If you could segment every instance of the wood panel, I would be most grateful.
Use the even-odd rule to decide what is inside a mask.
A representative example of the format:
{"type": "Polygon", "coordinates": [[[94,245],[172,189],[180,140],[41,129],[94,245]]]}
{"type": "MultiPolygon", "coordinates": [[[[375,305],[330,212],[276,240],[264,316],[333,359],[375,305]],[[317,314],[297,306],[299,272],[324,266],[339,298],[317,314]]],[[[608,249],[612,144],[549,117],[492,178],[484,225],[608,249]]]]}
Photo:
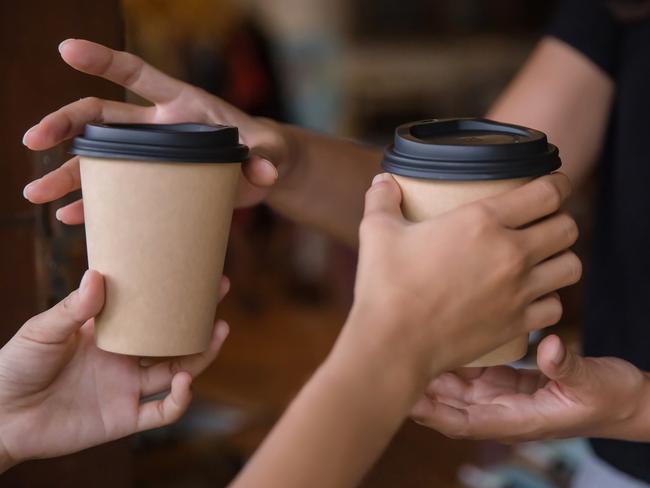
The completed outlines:
{"type": "MultiPolygon", "coordinates": [[[[0,338],[3,344],[25,320],[75,287],[85,262],[81,229],[63,229],[52,217],[54,208],[47,207],[35,208],[22,198],[22,188],[31,179],[60,164],[65,156],[65,151],[61,149],[33,155],[21,145],[22,134],[47,113],[67,103],[88,95],[123,98],[123,92],[107,83],[75,72],[61,61],[57,51],[58,42],[70,37],[87,38],[120,48],[123,43],[123,31],[119,0],[95,2],[80,0],[26,0],[0,3],[0,165],[0,311],[0,338]]],[[[11,470],[0,478],[0,485],[13,487],[66,486],[130,486],[130,453],[123,441],[62,459],[30,462],[11,470]]]]}

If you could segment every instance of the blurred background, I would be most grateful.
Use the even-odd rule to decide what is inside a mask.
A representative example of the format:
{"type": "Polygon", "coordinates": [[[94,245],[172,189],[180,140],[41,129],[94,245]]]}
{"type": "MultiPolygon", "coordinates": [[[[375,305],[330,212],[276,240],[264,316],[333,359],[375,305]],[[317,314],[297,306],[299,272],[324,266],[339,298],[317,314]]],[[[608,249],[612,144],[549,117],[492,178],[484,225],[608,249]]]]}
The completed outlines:
{"type": "MultiPolygon", "coordinates": [[[[101,2],[30,0],[0,4],[0,50],[3,67],[0,83],[0,115],[3,139],[0,149],[0,333],[3,344],[26,319],[63,298],[77,284],[86,263],[83,227],[64,228],[53,216],[57,206],[32,207],[22,197],[22,186],[66,160],[66,147],[32,154],[20,144],[23,132],[52,110],[86,95],[138,101],[119,88],[73,71],[58,58],[57,43],[69,37],[85,38],[134,52],[164,71],[206,89],[251,113],[378,145],[389,143],[395,125],[422,118],[482,115],[527,56],[553,12],[555,2],[546,0],[271,0],[105,0],[101,2]]],[[[215,364],[194,385],[194,405],[179,424],[60,459],[32,462],[11,470],[1,481],[4,486],[223,487],[235,475],[330,348],[350,306],[356,252],[315,231],[285,221],[264,206],[236,211],[226,265],[233,287],[219,312],[231,325],[231,334],[215,364]]],[[[559,487],[566,486],[582,449],[580,442],[531,444],[515,449],[488,442],[461,442],[447,439],[408,421],[364,482],[366,487],[559,487]]],[[[573,344],[578,344],[581,316],[581,290],[575,286],[564,293],[566,315],[558,330],[573,344]]],[[[582,226],[581,253],[589,234],[589,192],[587,188],[572,203],[582,226]]]]}

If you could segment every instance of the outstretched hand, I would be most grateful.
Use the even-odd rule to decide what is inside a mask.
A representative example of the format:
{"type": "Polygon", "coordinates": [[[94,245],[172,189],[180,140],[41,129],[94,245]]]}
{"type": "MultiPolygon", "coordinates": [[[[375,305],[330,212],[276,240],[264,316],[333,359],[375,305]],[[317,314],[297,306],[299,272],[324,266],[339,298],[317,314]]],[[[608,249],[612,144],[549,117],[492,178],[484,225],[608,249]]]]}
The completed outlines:
{"type": "Polygon", "coordinates": [[[650,378],[631,364],[618,358],[583,358],[565,347],[557,336],[552,335],[544,339],[538,347],[538,371],[517,369],[506,366],[461,369],[454,373],[445,373],[431,382],[423,398],[417,403],[412,412],[414,420],[454,438],[491,439],[507,442],[518,442],[550,438],[562,438],[580,436],[617,438],[631,440],[650,441],[650,433],[637,426],[648,424],[638,420],[647,413],[647,406],[650,401],[650,378]]]}
{"type": "MultiPolygon", "coordinates": [[[[202,353],[148,365],[141,364],[140,358],[106,352],[95,347],[93,334],[94,322],[92,318],[101,310],[104,300],[104,284],[102,276],[96,271],[88,270],[78,289],[51,309],[27,321],[0,351],[0,471],[27,459],[52,457],[74,452],[138,432],[167,425],[177,420],[185,411],[191,400],[190,386],[192,379],[207,367],[216,357],[229,329],[225,322],[217,321],[209,349],[202,353]],[[169,391],[165,398],[146,401],[147,397],[169,391]]],[[[220,292],[222,297],[228,292],[229,282],[223,279],[220,292]]]]}
{"type": "MultiPolygon", "coordinates": [[[[283,138],[275,123],[250,116],[222,100],[198,88],[166,75],[130,53],[117,51],[86,40],[68,39],[59,45],[60,54],[65,62],[78,71],[103,78],[122,86],[152,103],[152,105],[144,106],[90,97],[73,102],[48,115],[26,132],[23,142],[31,150],[43,150],[51,148],[82,133],[86,123],[181,123],[186,122],[233,125],[239,128],[241,141],[251,148],[251,158],[241,167],[244,175],[238,197],[237,206],[253,205],[264,198],[278,177],[276,167],[284,160],[286,150],[283,138]]],[[[73,157],[59,168],[26,186],[23,194],[30,202],[39,204],[54,201],[80,188],[79,157],[73,157]]],[[[57,218],[67,224],[83,223],[83,203],[79,200],[57,210],[57,218]]]]}

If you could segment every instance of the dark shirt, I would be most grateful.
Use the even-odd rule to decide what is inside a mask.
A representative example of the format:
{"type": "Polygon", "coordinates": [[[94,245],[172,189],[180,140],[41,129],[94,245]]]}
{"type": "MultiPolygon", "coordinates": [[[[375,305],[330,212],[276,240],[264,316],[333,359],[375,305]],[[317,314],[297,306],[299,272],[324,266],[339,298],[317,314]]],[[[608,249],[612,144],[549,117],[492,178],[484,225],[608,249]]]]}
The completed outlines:
{"type": "MultiPolygon", "coordinates": [[[[622,21],[617,19],[604,0],[567,0],[562,3],[548,33],[568,44],[590,59],[615,81],[615,96],[605,148],[598,169],[600,187],[597,205],[592,258],[585,278],[587,283],[585,354],[589,356],[613,356],[625,359],[645,371],[650,371],[650,18],[622,21]]],[[[639,443],[611,440],[595,439],[590,441],[596,454],[615,468],[650,483],[650,443],[639,443]]]]}

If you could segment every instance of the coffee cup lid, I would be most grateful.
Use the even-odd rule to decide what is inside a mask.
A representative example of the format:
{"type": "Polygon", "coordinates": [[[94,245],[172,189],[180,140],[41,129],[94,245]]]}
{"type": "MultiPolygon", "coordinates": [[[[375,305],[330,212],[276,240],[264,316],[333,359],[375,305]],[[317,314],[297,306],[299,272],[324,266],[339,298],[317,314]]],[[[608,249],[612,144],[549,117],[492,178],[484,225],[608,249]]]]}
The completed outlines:
{"type": "Polygon", "coordinates": [[[398,127],[395,132],[394,143],[386,149],[382,163],[384,170],[394,174],[418,178],[450,180],[486,180],[541,176],[558,169],[561,165],[557,147],[548,143],[546,135],[540,131],[516,125],[506,124],[485,119],[465,118],[461,119],[430,119],[405,124],[398,127]]]}
{"type": "Polygon", "coordinates": [[[249,151],[247,146],[239,143],[239,136],[237,127],[221,125],[216,126],[190,123],[178,124],[86,124],[83,136],[75,137],[70,152],[77,155],[101,158],[146,160],[172,162],[237,163],[247,159],[249,151]]]}

